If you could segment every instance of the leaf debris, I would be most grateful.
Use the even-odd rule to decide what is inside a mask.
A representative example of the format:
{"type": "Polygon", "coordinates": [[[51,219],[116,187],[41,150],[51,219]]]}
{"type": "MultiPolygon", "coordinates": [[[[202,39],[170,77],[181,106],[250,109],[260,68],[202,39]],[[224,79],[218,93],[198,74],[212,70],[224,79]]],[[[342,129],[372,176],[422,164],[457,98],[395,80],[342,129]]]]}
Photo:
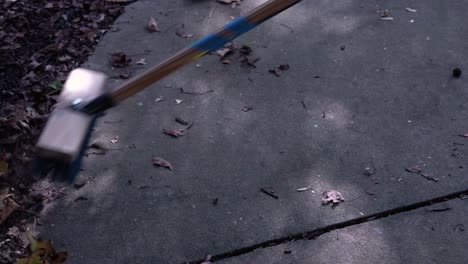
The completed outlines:
{"type": "Polygon", "coordinates": [[[147,25],[147,29],[151,32],[160,32],[160,30],[158,26],[158,24],[155,19],[154,17],[149,17],[147,25]]]}
{"type": "Polygon", "coordinates": [[[269,191],[264,188],[259,188],[260,192],[261,192],[275,199],[279,199],[280,198],[276,195],[275,195],[273,191],[269,191]]]}
{"type": "Polygon", "coordinates": [[[280,77],[285,71],[289,70],[290,67],[289,64],[282,64],[273,69],[271,69],[268,71],[278,77],[280,77]]]}
{"type": "Polygon", "coordinates": [[[152,162],[154,166],[167,168],[168,169],[172,171],[173,169],[171,163],[164,159],[160,157],[153,157],[152,162]]]}
{"type": "Polygon", "coordinates": [[[324,204],[325,205],[331,203],[333,207],[334,206],[344,201],[344,197],[343,196],[339,191],[334,190],[330,190],[323,193],[324,198],[322,198],[322,204],[324,204]]]}

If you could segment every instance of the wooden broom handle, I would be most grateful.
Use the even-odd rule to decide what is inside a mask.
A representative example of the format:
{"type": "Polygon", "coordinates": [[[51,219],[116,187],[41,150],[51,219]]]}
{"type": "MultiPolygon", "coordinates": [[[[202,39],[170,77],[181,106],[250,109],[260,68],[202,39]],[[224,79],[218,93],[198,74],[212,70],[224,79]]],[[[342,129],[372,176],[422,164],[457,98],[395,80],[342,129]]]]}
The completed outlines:
{"type": "Polygon", "coordinates": [[[124,83],[111,93],[112,101],[116,104],[137,93],[183,66],[201,57],[207,53],[222,48],[224,45],[240,35],[248,31],[261,23],[301,1],[302,0],[270,0],[256,8],[246,15],[233,20],[215,33],[209,35],[194,43],[190,46],[182,50],[173,56],[124,83]]]}

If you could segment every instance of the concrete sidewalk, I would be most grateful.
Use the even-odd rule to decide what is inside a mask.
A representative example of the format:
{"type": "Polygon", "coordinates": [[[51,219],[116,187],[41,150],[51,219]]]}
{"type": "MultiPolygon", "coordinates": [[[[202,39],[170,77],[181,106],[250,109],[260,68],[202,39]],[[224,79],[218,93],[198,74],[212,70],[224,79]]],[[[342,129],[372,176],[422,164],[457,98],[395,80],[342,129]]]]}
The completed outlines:
{"type": "MultiPolygon", "coordinates": [[[[71,193],[47,211],[42,233],[70,253],[69,263],[182,263],[319,228],[468,189],[467,168],[468,140],[458,135],[468,131],[467,89],[465,79],[451,79],[453,67],[468,68],[468,28],[465,22],[468,6],[462,1],[413,1],[410,7],[406,1],[325,1],[304,1],[235,41],[253,48],[251,59],[260,58],[255,67],[243,67],[235,54],[230,64],[222,64],[216,55],[207,56],[158,83],[108,112],[96,128],[94,140],[105,143],[109,148],[124,148],[87,157],[80,180],[89,181],[84,187],[71,193]],[[194,122],[194,126],[181,138],[171,138],[161,132],[163,128],[183,128],[173,120],[180,117],[194,122]],[[322,192],[336,189],[344,195],[345,202],[333,208],[321,205],[322,192]],[[152,166],[151,158],[155,156],[162,157],[173,164],[173,171],[152,166]],[[267,71],[287,62],[291,67],[278,78],[267,71]],[[381,21],[379,11],[390,10],[394,21],[381,21]],[[194,92],[214,91],[203,95],[182,94],[179,88],[194,92]],[[423,171],[419,174],[407,172],[405,168],[417,166],[423,171]],[[278,200],[261,192],[260,187],[275,194],[278,200]],[[297,192],[303,187],[312,187],[308,192],[297,192]],[[73,202],[80,195],[89,200],[73,202]],[[242,111],[245,106],[253,106],[251,111],[242,111]],[[415,13],[406,11],[407,7],[417,9],[415,13]],[[366,175],[366,168],[370,168],[371,176],[366,175]]],[[[263,1],[245,1],[237,9],[211,1],[139,1],[126,7],[126,12],[104,38],[85,66],[115,76],[126,70],[136,74],[161,61],[198,38],[218,28],[231,19],[258,5],[263,1]],[[121,50],[134,59],[129,69],[112,69],[109,62],[110,53],[121,50]],[[144,27],[150,15],[157,19],[161,33],[148,33],[144,27]],[[147,65],[137,66],[134,62],[146,58],[147,65]],[[177,33],[193,34],[193,38],[182,38],[177,33]]],[[[241,263],[280,263],[267,251],[241,263]]],[[[389,227],[379,230],[386,236],[396,236],[401,218],[396,216],[389,227]]],[[[432,251],[438,244],[424,243],[420,252],[432,251]]],[[[330,254],[340,255],[343,250],[332,245],[327,249],[330,254]]],[[[399,246],[397,239],[384,244],[390,251],[399,246]]],[[[406,263],[407,258],[388,258],[388,263],[406,263]]],[[[352,260],[337,259],[338,263],[361,263],[359,257],[352,260]]],[[[456,205],[466,215],[466,199],[456,205]]],[[[109,86],[115,87],[122,80],[110,79],[109,86]]],[[[293,252],[309,249],[307,244],[293,252]]],[[[380,221],[369,225],[387,225],[380,221]]]]}
{"type": "Polygon", "coordinates": [[[218,263],[226,264],[275,263],[281,264],[288,263],[304,264],[315,263],[319,264],[334,263],[359,263],[363,264],[380,263],[465,263],[467,258],[466,251],[468,244],[465,228],[468,224],[468,209],[464,200],[455,200],[448,202],[382,219],[329,232],[311,241],[304,240],[281,244],[277,246],[256,251],[236,257],[229,258],[218,263]]]}

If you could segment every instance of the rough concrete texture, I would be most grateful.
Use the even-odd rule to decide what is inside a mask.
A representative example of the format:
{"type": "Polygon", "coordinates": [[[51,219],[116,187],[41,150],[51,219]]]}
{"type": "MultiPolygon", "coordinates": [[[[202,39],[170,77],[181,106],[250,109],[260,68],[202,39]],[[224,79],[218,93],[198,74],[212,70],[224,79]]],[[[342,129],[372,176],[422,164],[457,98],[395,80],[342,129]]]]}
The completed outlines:
{"type": "Polygon", "coordinates": [[[255,263],[284,264],[294,263],[299,264],[313,264],[340,263],[354,264],[381,263],[385,264],[408,263],[466,263],[466,249],[468,245],[467,234],[465,230],[468,225],[468,208],[466,200],[454,200],[449,202],[418,210],[389,217],[384,219],[330,232],[314,240],[306,241],[298,241],[255,251],[251,253],[217,262],[221,264],[251,264],[255,263]],[[430,211],[450,209],[447,211],[430,211]]]}
{"type": "MultiPolygon", "coordinates": [[[[89,155],[84,165],[81,180],[90,181],[82,189],[72,192],[48,211],[42,232],[59,247],[70,251],[70,263],[179,263],[316,228],[443,195],[468,188],[467,169],[468,141],[457,135],[466,132],[468,90],[464,75],[459,79],[450,78],[453,67],[468,69],[468,27],[465,21],[468,8],[464,1],[412,1],[411,6],[405,1],[323,1],[302,2],[238,39],[237,43],[253,48],[252,58],[260,58],[255,68],[243,68],[235,55],[230,65],[222,65],[217,56],[206,56],[109,111],[96,128],[93,138],[112,148],[106,155],[89,155]],[[174,121],[176,115],[195,122],[184,137],[175,139],[161,133],[163,128],[183,128],[174,121]],[[322,193],[332,189],[340,191],[347,201],[333,209],[321,204],[322,193]],[[174,171],[153,167],[151,160],[153,156],[163,157],[172,163],[174,171]],[[438,183],[405,171],[405,167],[419,165],[427,175],[437,178],[438,183]],[[291,66],[282,76],[276,77],[267,71],[285,62],[291,66]],[[381,21],[378,11],[389,9],[395,21],[381,21]],[[195,96],[180,93],[180,86],[187,91],[214,92],[195,96]],[[272,191],[280,198],[275,199],[260,192],[259,187],[272,191]],[[365,169],[372,164],[377,172],[371,176],[365,175],[365,169]],[[311,186],[313,191],[297,193],[296,189],[311,186]],[[87,196],[87,201],[73,202],[78,196],[87,196]],[[243,106],[253,106],[253,111],[243,112],[243,106]],[[405,11],[406,6],[417,9],[416,13],[405,11]],[[160,95],[165,100],[154,102],[160,95]],[[118,135],[118,143],[110,143],[118,135]]],[[[148,65],[138,66],[133,63],[128,69],[136,74],[168,57],[198,38],[216,29],[232,18],[249,10],[264,1],[246,1],[237,9],[210,1],[139,1],[129,6],[100,44],[85,66],[116,77],[121,71],[110,66],[110,53],[120,50],[130,55],[134,63],[144,57],[148,65]],[[162,33],[149,33],[145,28],[149,16],[156,17],[162,33]],[[185,33],[194,34],[193,38],[184,39],[176,34],[183,23],[185,33]]],[[[109,88],[118,85],[122,80],[110,79],[109,88]]]]}

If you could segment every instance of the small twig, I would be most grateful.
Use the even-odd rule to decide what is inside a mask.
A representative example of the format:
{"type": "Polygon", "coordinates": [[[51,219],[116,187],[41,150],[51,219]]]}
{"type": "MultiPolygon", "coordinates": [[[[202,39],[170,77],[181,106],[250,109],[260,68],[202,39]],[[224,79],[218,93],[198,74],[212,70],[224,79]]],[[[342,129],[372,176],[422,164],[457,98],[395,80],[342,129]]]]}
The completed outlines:
{"type": "Polygon", "coordinates": [[[211,18],[215,9],[215,7],[213,7],[210,12],[208,17],[211,18]]]}
{"type": "Polygon", "coordinates": [[[194,123],[195,122],[190,123],[185,129],[185,131],[186,131],[193,127],[194,123]]]}
{"type": "Polygon", "coordinates": [[[180,88],[181,93],[191,95],[203,95],[209,93],[214,92],[214,90],[210,90],[203,92],[198,92],[184,91],[184,89],[182,88],[180,88]]]}
{"type": "Polygon", "coordinates": [[[303,108],[307,110],[308,109],[306,103],[305,104],[304,100],[302,100],[301,103],[303,107],[303,108]]]}
{"type": "Polygon", "coordinates": [[[438,179],[424,173],[421,173],[420,175],[428,180],[435,182],[436,182],[440,181],[438,179]]]}
{"type": "Polygon", "coordinates": [[[294,30],[290,27],[285,24],[281,23],[280,24],[280,25],[290,30],[290,33],[294,33],[294,30]]]}
{"type": "Polygon", "coordinates": [[[446,208],[442,208],[428,209],[425,211],[430,212],[442,212],[451,210],[453,208],[447,207],[446,208]]]}
{"type": "Polygon", "coordinates": [[[187,125],[191,124],[189,122],[185,120],[180,117],[176,117],[175,120],[177,122],[183,125],[187,125]]]}
{"type": "Polygon", "coordinates": [[[122,119],[115,121],[104,121],[104,123],[112,124],[117,123],[121,123],[122,121],[122,119]]]}
{"type": "Polygon", "coordinates": [[[266,190],[267,189],[261,188],[260,187],[260,191],[265,194],[275,199],[279,199],[279,197],[271,192],[266,190]]]}

